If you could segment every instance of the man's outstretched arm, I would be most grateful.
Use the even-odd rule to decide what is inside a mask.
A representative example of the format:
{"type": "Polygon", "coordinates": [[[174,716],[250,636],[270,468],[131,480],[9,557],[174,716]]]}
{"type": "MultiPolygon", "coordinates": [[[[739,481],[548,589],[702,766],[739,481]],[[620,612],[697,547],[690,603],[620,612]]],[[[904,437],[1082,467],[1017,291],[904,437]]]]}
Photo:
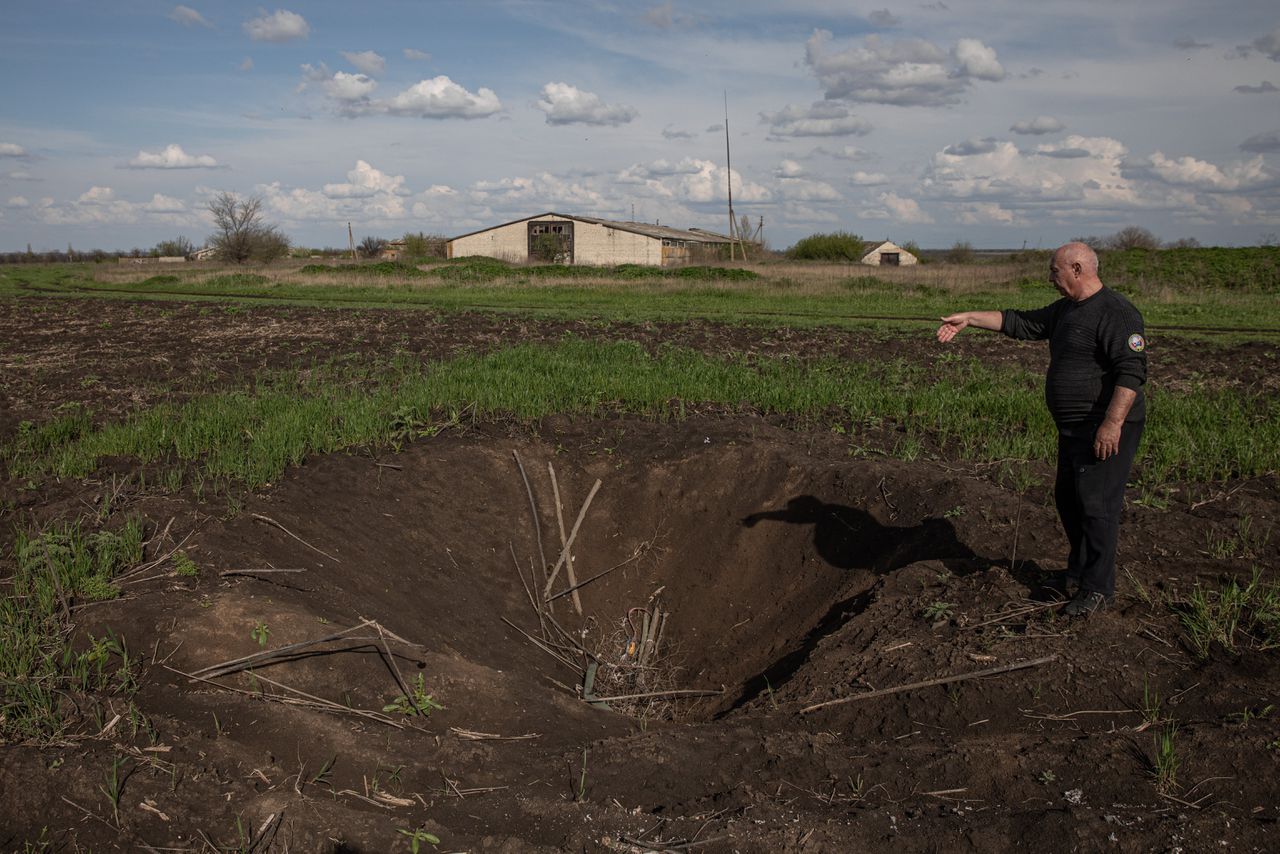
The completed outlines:
{"type": "Polygon", "coordinates": [[[1000,331],[1003,324],[1003,313],[999,311],[973,311],[956,313],[942,318],[943,323],[937,331],[937,340],[943,344],[949,341],[964,328],[970,326],[993,331],[1000,331]]]}

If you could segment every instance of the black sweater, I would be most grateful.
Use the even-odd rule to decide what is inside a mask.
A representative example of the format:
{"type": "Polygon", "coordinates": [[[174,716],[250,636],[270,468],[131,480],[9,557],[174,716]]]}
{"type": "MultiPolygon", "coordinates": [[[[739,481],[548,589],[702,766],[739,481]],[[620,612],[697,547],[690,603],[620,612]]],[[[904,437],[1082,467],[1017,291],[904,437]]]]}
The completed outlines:
{"type": "Polygon", "coordinates": [[[1045,388],[1046,401],[1057,426],[1067,429],[1098,424],[1103,420],[1115,387],[1120,386],[1134,390],[1138,395],[1127,416],[1126,421],[1145,420],[1145,404],[1142,390],[1147,374],[1146,342],[1142,316],[1122,294],[1103,287],[1099,292],[1077,303],[1065,297],[1043,308],[1027,311],[1008,309],[1002,312],[1002,332],[1012,338],[1028,340],[1050,340],[1050,359],[1045,388]]]}

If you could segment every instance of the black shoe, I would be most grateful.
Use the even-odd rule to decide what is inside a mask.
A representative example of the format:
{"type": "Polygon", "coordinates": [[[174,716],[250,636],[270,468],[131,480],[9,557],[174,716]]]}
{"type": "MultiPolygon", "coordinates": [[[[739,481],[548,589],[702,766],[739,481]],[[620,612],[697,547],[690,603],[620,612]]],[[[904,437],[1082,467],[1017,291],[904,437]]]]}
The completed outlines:
{"type": "Polygon", "coordinates": [[[1068,576],[1062,572],[1055,572],[1044,579],[1033,593],[1033,600],[1041,602],[1051,602],[1067,600],[1075,593],[1079,586],[1079,580],[1068,576]]]}
{"type": "Polygon", "coordinates": [[[1087,618],[1101,612],[1108,606],[1114,603],[1114,597],[1091,591],[1079,590],[1061,610],[1060,615],[1071,618],[1087,618]]]}

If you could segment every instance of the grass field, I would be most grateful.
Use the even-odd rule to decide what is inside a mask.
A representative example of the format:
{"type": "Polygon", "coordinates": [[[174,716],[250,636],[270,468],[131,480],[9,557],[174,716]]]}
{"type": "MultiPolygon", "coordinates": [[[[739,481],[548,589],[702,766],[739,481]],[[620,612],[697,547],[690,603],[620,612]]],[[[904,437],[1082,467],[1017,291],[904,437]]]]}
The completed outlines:
{"type": "MultiPolygon", "coordinates": [[[[969,462],[1045,460],[1053,455],[1053,430],[1042,401],[1041,377],[1023,369],[989,367],[973,359],[945,358],[931,369],[901,360],[862,364],[828,360],[809,365],[781,359],[719,358],[676,347],[651,356],[632,342],[599,343],[567,338],[556,346],[521,346],[426,366],[405,359],[362,370],[329,366],[310,371],[302,381],[293,373],[260,377],[254,391],[207,394],[180,406],[165,405],[138,412],[123,422],[94,426],[90,414],[78,409],[43,425],[24,424],[4,453],[11,472],[20,478],[85,477],[108,456],[178,465],[162,478],[179,485],[189,464],[201,483],[233,483],[253,489],[272,481],[305,457],[363,446],[384,447],[438,431],[461,418],[532,420],[559,413],[596,416],[623,412],[666,421],[707,406],[730,412],[785,416],[854,435],[889,425],[902,430],[891,446],[877,450],[912,461],[932,450],[969,462]]],[[[1139,468],[1143,482],[1154,487],[1173,481],[1215,482],[1280,470],[1280,401],[1254,398],[1241,392],[1192,388],[1151,394],[1152,423],[1139,468]]]]}
{"type": "MultiPolygon", "coordinates": [[[[452,311],[483,310],[563,318],[593,317],[608,320],[682,320],[697,318],[768,325],[860,327],[931,320],[956,310],[975,308],[1033,308],[1055,299],[1038,256],[1023,261],[976,265],[933,264],[882,270],[843,264],[760,263],[738,267],[697,267],[668,270],[631,266],[604,268],[513,265],[477,257],[416,267],[392,263],[329,266],[294,262],[245,270],[207,264],[175,272],[120,265],[39,265],[0,270],[0,293],[96,293],[104,296],[267,301],[321,306],[418,307],[452,311]]],[[[1180,251],[1178,258],[1148,262],[1121,252],[1114,260],[1117,276],[1109,283],[1139,303],[1150,330],[1179,330],[1184,334],[1213,330],[1255,330],[1254,335],[1280,336],[1280,315],[1273,311],[1279,249],[1180,251]]]]}

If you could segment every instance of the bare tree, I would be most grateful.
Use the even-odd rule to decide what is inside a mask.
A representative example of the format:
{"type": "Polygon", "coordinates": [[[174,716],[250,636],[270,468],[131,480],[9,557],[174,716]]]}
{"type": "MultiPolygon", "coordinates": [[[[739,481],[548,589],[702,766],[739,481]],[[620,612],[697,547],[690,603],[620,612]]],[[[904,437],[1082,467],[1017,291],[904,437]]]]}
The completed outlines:
{"type": "Polygon", "coordinates": [[[1114,250],[1128,250],[1132,249],[1147,250],[1154,250],[1160,248],[1160,241],[1150,230],[1137,226],[1130,226],[1120,230],[1106,240],[1106,248],[1114,250]]]}
{"type": "Polygon", "coordinates": [[[1096,252],[1107,248],[1107,239],[1096,235],[1091,235],[1087,236],[1079,236],[1071,238],[1071,242],[1082,243],[1088,246],[1096,252]]]}
{"type": "Polygon", "coordinates": [[[972,263],[975,259],[975,254],[971,243],[967,241],[957,241],[945,255],[945,260],[950,263],[963,264],[972,263]]]}
{"type": "Polygon", "coordinates": [[[385,239],[374,236],[366,236],[358,245],[359,253],[366,258],[373,258],[378,256],[387,243],[385,239]]]}
{"type": "Polygon", "coordinates": [[[265,262],[281,257],[288,252],[289,241],[277,227],[264,221],[262,211],[262,198],[250,197],[242,200],[235,193],[223,192],[208,203],[208,209],[213,216],[216,232],[208,241],[221,260],[240,263],[250,260],[265,262]]]}
{"type": "Polygon", "coordinates": [[[195,248],[189,239],[180,234],[176,239],[160,241],[152,250],[153,255],[165,257],[184,257],[190,255],[195,248]]]}

